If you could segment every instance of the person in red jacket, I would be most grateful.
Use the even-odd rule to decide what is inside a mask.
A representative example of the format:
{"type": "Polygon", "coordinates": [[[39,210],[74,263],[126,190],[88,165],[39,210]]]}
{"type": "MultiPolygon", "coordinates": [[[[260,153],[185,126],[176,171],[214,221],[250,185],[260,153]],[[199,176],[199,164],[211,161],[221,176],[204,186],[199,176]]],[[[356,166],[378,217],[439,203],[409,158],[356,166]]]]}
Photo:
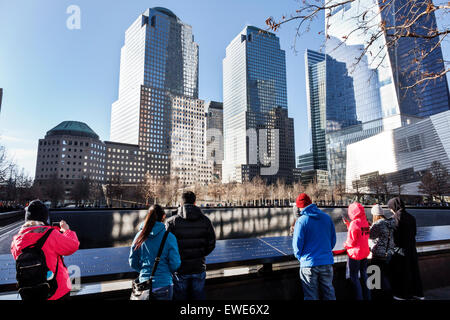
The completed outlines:
{"type": "MultiPolygon", "coordinates": [[[[55,273],[58,262],[58,271],[56,275],[57,287],[56,292],[47,300],[57,300],[63,298],[69,297],[71,289],[71,281],[66,266],[64,265],[62,256],[67,256],[76,252],[79,247],[79,242],[76,233],[70,229],[68,224],[64,221],[60,221],[60,227],[50,233],[42,248],[45,255],[47,266],[51,272],[55,273]]],[[[21,253],[23,249],[37,242],[48,230],[52,226],[49,226],[49,215],[47,207],[39,200],[33,200],[25,210],[25,223],[14,237],[11,246],[11,252],[15,261],[21,253]]]]}
{"type": "Polygon", "coordinates": [[[348,208],[348,215],[351,220],[351,222],[344,219],[348,229],[347,239],[344,245],[348,255],[347,264],[347,277],[349,277],[354,288],[356,300],[370,300],[371,296],[370,291],[367,286],[367,270],[368,262],[367,258],[370,254],[369,241],[369,233],[370,227],[366,217],[364,208],[360,203],[354,202],[348,208]]]}

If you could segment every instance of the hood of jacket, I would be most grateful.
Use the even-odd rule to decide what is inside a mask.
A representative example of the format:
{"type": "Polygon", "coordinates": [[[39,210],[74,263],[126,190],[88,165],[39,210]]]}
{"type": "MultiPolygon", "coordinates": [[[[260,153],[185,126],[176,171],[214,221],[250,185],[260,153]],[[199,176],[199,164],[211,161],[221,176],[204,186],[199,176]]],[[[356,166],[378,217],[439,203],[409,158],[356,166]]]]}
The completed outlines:
{"type": "Polygon", "coordinates": [[[192,204],[186,204],[179,208],[178,209],[178,214],[181,218],[192,221],[200,219],[203,214],[200,208],[192,204]]]}
{"type": "Polygon", "coordinates": [[[366,216],[364,207],[359,203],[355,202],[351,204],[350,204],[348,208],[348,215],[349,217],[352,221],[358,219],[365,220],[367,219],[366,216]]]}
{"type": "Polygon", "coordinates": [[[310,217],[314,219],[320,219],[320,216],[322,213],[319,209],[316,204],[310,204],[301,211],[300,215],[302,215],[310,217]]]}
{"type": "Polygon", "coordinates": [[[406,214],[405,205],[403,201],[398,197],[397,197],[390,199],[388,202],[388,208],[393,210],[395,212],[394,216],[395,222],[396,220],[396,225],[400,225],[399,224],[403,217],[403,214],[406,214]]]}
{"type": "MultiPolygon", "coordinates": [[[[165,232],[166,228],[164,223],[156,221],[150,233],[148,239],[153,238],[157,236],[160,232],[165,232]]],[[[144,223],[145,222],[142,222],[139,227],[140,232],[143,229],[144,223]]]]}
{"type": "Polygon", "coordinates": [[[388,208],[393,210],[395,212],[399,212],[397,211],[403,210],[405,209],[405,205],[403,201],[398,197],[397,197],[390,199],[388,202],[388,208]]]}

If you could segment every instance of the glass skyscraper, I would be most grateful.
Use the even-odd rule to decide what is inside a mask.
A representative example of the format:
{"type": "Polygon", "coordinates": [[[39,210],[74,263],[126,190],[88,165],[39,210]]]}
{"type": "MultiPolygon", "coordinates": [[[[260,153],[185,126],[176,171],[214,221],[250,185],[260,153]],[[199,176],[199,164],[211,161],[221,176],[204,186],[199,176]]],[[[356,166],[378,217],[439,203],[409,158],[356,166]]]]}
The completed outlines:
{"type": "Polygon", "coordinates": [[[305,52],[305,64],[307,97],[308,122],[311,135],[311,151],[313,159],[313,170],[327,170],[326,143],[326,132],[336,131],[346,127],[360,123],[357,119],[354,92],[353,79],[349,76],[345,63],[339,62],[332,58],[328,55],[307,49],[305,52]]]}
{"type": "MultiPolygon", "coordinates": [[[[449,90],[447,80],[445,76],[440,78],[422,82],[412,87],[420,78],[423,74],[438,74],[445,70],[442,51],[439,42],[439,37],[431,38],[409,37],[403,37],[398,40],[395,46],[391,46],[388,51],[393,71],[393,75],[396,86],[400,107],[401,113],[424,117],[439,113],[450,109],[449,90]]],[[[417,14],[426,10],[429,2],[422,0],[413,1],[403,0],[395,0],[387,9],[381,12],[382,18],[386,21],[388,26],[393,26],[405,23],[406,19],[412,20],[417,14]],[[417,10],[413,17],[412,15],[417,10]]],[[[409,31],[421,35],[429,35],[430,31],[438,29],[434,12],[431,12],[418,20],[418,22],[411,26],[409,31]]]]}
{"type": "Polygon", "coordinates": [[[111,123],[111,141],[137,145],[151,155],[149,170],[153,177],[160,178],[170,175],[171,136],[172,128],[172,106],[175,96],[179,96],[194,99],[198,99],[198,65],[199,51],[198,44],[194,42],[192,27],[184,23],[172,12],[165,8],[157,7],[145,10],[125,32],[125,43],[121,50],[119,90],[118,100],[112,104],[111,123]]]}
{"type": "MultiPolygon", "coordinates": [[[[327,21],[326,61],[332,61],[337,70],[333,71],[327,62],[325,95],[327,124],[326,133],[327,165],[331,185],[345,184],[346,146],[386,130],[384,119],[399,119],[386,121],[400,126],[418,116],[429,116],[449,109],[449,93],[445,77],[426,86],[420,86],[407,92],[405,88],[419,79],[416,73],[409,72],[420,67],[422,72],[443,69],[442,53],[439,47],[420,66],[413,63],[411,52],[418,48],[430,48],[434,43],[423,44],[411,39],[403,39],[394,47],[386,47],[387,37],[378,37],[372,44],[373,52],[367,52],[359,59],[364,47],[378,31],[378,27],[384,18],[388,25],[399,21],[399,10],[394,13],[385,11],[380,15],[377,3],[372,0],[364,0],[335,7],[329,14],[327,21]],[[353,87],[345,93],[333,86],[340,81],[328,81],[329,77],[342,78],[342,65],[345,65],[348,88],[353,87]],[[365,17],[373,22],[373,28],[357,30],[357,16],[367,11],[365,17]],[[331,125],[332,114],[343,117],[335,121],[336,126],[331,125]],[[346,102],[340,98],[343,94],[352,94],[346,102]],[[376,50],[381,50],[378,55],[376,50]]],[[[426,21],[422,20],[417,24],[423,29],[436,24],[434,16],[426,21]]],[[[395,0],[393,6],[399,8],[402,0],[395,0]]]]}
{"type": "Polygon", "coordinates": [[[249,180],[258,175],[270,181],[280,178],[291,182],[293,177],[292,171],[295,166],[293,119],[289,118],[287,114],[286,72],[285,53],[280,47],[279,38],[273,34],[252,26],[247,26],[233,39],[226,49],[226,56],[223,61],[223,93],[224,147],[223,182],[249,180]],[[278,167],[276,172],[264,172],[265,167],[278,167]]]}

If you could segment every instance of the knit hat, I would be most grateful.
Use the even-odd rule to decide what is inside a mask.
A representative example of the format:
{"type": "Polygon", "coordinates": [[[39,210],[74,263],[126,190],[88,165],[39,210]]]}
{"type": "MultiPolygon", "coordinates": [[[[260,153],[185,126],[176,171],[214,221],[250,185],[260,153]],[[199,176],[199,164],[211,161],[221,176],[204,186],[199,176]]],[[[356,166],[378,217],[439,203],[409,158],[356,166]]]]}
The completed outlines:
{"type": "Polygon", "coordinates": [[[31,220],[36,221],[40,221],[48,225],[49,213],[47,206],[41,201],[39,200],[34,200],[29,203],[29,204],[25,209],[25,221],[29,221],[31,220]]]}
{"type": "Polygon", "coordinates": [[[296,204],[298,208],[304,208],[311,204],[312,204],[312,202],[310,198],[307,194],[303,193],[302,193],[297,197],[296,202],[296,204]]]}
{"type": "Polygon", "coordinates": [[[383,216],[388,219],[392,217],[392,215],[390,211],[385,211],[379,204],[375,204],[372,208],[371,210],[371,214],[374,216],[383,216]]]}

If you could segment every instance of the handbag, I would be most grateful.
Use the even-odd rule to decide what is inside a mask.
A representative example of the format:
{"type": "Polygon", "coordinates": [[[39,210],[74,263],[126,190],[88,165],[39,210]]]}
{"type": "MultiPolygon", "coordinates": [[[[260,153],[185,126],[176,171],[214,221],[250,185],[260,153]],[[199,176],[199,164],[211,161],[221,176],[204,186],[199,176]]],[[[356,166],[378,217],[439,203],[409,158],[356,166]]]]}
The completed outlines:
{"type": "Polygon", "coordinates": [[[159,248],[152,270],[149,280],[139,283],[139,278],[133,280],[132,285],[132,292],[129,300],[156,300],[152,291],[152,282],[158,266],[163,249],[168,235],[169,231],[165,231],[164,235],[159,248]]]}

